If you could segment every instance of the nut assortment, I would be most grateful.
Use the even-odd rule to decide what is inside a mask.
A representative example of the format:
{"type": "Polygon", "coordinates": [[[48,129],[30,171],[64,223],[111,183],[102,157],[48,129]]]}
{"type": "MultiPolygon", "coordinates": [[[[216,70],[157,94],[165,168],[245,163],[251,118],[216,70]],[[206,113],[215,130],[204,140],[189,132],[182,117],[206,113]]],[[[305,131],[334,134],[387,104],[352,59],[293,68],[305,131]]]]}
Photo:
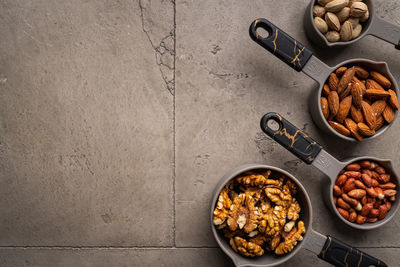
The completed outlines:
{"type": "Polygon", "coordinates": [[[322,90],[321,103],[322,113],[332,128],[341,134],[347,136],[352,136],[359,141],[362,141],[364,137],[369,137],[374,135],[383,126],[392,122],[399,107],[396,91],[391,89],[392,84],[389,79],[380,73],[373,70],[369,71],[359,66],[339,67],[334,73],[331,73],[322,90]]]}
{"type": "Polygon", "coordinates": [[[313,7],[314,23],[316,27],[325,37],[330,42],[349,41],[358,37],[361,33],[363,27],[363,23],[367,22],[369,18],[369,13],[368,6],[361,0],[317,0],[318,4],[313,7]]]}
{"type": "Polygon", "coordinates": [[[350,222],[359,224],[372,223],[384,219],[387,213],[391,209],[392,203],[396,200],[397,190],[397,185],[391,179],[391,175],[380,165],[373,161],[365,160],[359,162],[350,164],[343,170],[339,174],[333,187],[334,203],[340,215],[350,222]]]}
{"type": "Polygon", "coordinates": [[[271,251],[278,255],[289,253],[296,246],[297,242],[302,240],[306,229],[303,221],[299,220],[301,208],[299,203],[295,198],[297,191],[297,187],[292,181],[282,174],[268,170],[264,171],[247,173],[235,178],[224,187],[221,191],[214,211],[213,222],[216,228],[222,232],[224,236],[228,239],[231,246],[234,251],[246,257],[254,257],[263,255],[267,251],[271,251]]]}

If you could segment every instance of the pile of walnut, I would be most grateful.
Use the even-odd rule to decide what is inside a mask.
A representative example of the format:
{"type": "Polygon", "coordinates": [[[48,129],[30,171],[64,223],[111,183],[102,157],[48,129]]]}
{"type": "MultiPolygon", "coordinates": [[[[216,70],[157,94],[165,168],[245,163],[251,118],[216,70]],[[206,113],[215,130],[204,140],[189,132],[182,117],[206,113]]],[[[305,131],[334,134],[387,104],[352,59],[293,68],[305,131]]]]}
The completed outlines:
{"type": "Polygon", "coordinates": [[[322,90],[322,95],[320,99],[322,112],[324,116],[332,128],[339,133],[345,136],[351,136],[360,141],[365,137],[373,136],[380,129],[385,125],[390,124],[394,119],[399,106],[397,95],[393,88],[390,80],[382,74],[372,70],[367,70],[360,66],[342,66],[333,73],[331,73],[322,90]]]}
{"type": "Polygon", "coordinates": [[[244,256],[251,257],[264,255],[264,251],[273,251],[278,255],[286,254],[292,250],[297,243],[303,239],[302,235],[305,233],[305,227],[303,221],[298,221],[301,208],[297,200],[293,197],[297,191],[296,185],[284,175],[266,170],[257,172],[247,173],[235,178],[226,185],[221,191],[214,212],[213,222],[217,229],[222,231],[224,236],[230,240],[230,244],[234,251],[244,256]]]}

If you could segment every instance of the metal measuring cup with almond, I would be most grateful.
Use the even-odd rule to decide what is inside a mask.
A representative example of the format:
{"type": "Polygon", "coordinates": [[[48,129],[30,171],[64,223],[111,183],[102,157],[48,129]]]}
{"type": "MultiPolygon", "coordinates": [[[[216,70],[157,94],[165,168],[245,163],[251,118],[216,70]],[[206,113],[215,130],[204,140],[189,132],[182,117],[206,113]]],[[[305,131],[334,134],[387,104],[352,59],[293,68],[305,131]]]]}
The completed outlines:
{"type": "MultiPolygon", "coordinates": [[[[347,60],[333,67],[328,66],[312,54],[312,52],[269,21],[265,19],[256,19],[250,26],[249,32],[252,39],[294,69],[303,72],[316,81],[319,85],[317,89],[309,94],[309,109],[313,120],[319,128],[343,140],[355,142],[362,139],[370,140],[384,133],[393,123],[397,116],[396,103],[399,92],[397,83],[385,62],[378,62],[361,58],[347,60]],[[375,128],[375,122],[382,123],[382,118],[373,112],[371,105],[374,100],[384,100],[388,103],[386,113],[386,121],[391,123],[383,123],[379,128],[375,128]],[[346,112],[351,101],[349,96],[342,104],[343,99],[349,95],[354,96],[355,101],[362,100],[360,105],[356,102],[355,107],[360,111],[357,115],[363,116],[363,119],[356,120],[346,112]],[[332,72],[336,75],[338,88],[323,86],[333,77],[332,72]],[[268,32],[268,36],[263,36],[257,32],[260,27],[268,32]],[[339,121],[343,120],[343,126],[336,119],[339,112],[339,121]],[[331,101],[331,110],[327,105],[331,101]],[[356,93],[361,88],[361,94],[356,93]],[[343,132],[337,132],[340,127],[343,132]],[[331,113],[327,113],[326,106],[331,113]],[[363,135],[356,135],[362,131],[363,135]],[[350,89],[355,86],[354,92],[350,89]],[[329,98],[329,92],[333,92],[329,98]],[[366,93],[367,87],[369,91],[366,93]]],[[[373,108],[380,110],[381,106],[373,108]]]]}
{"type": "Polygon", "coordinates": [[[400,207],[397,195],[399,187],[399,178],[395,171],[391,160],[378,158],[369,156],[357,157],[341,161],[337,160],[325,150],[314,140],[305,133],[293,125],[279,114],[271,112],[263,116],[260,123],[261,129],[269,136],[306,163],[314,166],[324,173],[329,178],[329,182],[325,184],[323,197],[329,208],[345,223],[354,228],[365,230],[374,229],[382,226],[391,220],[400,207]],[[276,129],[270,128],[273,121],[280,126],[276,129]]]}
{"type": "Polygon", "coordinates": [[[344,46],[349,45],[359,40],[368,35],[372,35],[395,45],[395,49],[400,49],[400,26],[388,22],[375,15],[374,0],[311,0],[305,12],[304,23],[305,30],[309,38],[316,44],[327,47],[344,46]]]}
{"type": "Polygon", "coordinates": [[[344,136],[350,136],[361,142],[365,138],[373,137],[383,127],[393,122],[396,113],[399,108],[398,98],[396,92],[392,89],[392,84],[390,80],[382,74],[374,70],[369,71],[360,66],[349,65],[340,67],[333,73],[330,74],[329,78],[323,86],[322,94],[320,100],[322,113],[329,124],[335,131],[344,136]]]}

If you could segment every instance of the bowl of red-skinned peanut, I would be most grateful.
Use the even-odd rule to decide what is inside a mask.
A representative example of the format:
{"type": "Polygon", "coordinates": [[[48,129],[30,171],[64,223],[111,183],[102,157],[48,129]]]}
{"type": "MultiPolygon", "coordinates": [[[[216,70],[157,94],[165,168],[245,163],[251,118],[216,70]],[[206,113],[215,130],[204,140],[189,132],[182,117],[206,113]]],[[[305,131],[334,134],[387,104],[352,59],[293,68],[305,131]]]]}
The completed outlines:
{"type": "Polygon", "coordinates": [[[394,173],[390,165],[383,164],[374,160],[360,160],[355,162],[348,164],[338,175],[332,190],[333,194],[333,200],[336,210],[343,219],[352,226],[358,225],[364,227],[360,229],[371,229],[386,223],[394,214],[398,207],[398,179],[394,173]]]}

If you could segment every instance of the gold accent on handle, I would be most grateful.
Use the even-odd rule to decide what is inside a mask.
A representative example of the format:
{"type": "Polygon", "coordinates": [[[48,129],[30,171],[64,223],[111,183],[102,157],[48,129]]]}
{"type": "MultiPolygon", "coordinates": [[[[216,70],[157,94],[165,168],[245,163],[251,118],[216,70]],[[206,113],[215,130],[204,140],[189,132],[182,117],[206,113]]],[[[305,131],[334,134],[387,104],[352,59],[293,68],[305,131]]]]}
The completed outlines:
{"type": "Polygon", "coordinates": [[[322,258],[323,259],[325,259],[325,255],[332,242],[332,239],[329,235],[328,238],[329,242],[326,248],[321,252],[322,258]]]}
{"type": "Polygon", "coordinates": [[[278,29],[276,29],[275,36],[275,37],[272,43],[274,44],[274,52],[272,53],[275,53],[277,48],[276,42],[278,35],[278,29]]]}

